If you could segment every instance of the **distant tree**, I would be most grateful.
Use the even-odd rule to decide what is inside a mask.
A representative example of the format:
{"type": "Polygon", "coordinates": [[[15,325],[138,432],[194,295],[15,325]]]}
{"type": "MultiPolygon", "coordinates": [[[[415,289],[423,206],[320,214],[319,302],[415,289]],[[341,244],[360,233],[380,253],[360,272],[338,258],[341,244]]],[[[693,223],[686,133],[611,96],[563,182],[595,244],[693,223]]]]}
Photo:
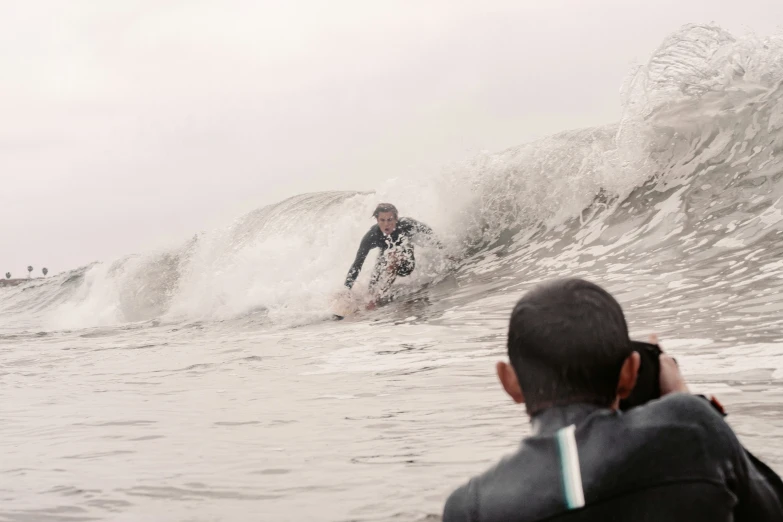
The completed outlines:
{"type": "Polygon", "coordinates": [[[5,275],[7,279],[10,279],[11,277],[11,273],[9,272],[8,271],[5,275]]]}
{"type": "Polygon", "coordinates": [[[31,276],[32,270],[33,272],[33,268],[32,266],[28,266],[27,268],[28,272],[28,278],[32,277],[31,276]]]}
{"type": "Polygon", "coordinates": [[[48,269],[44,267],[42,270],[42,272],[45,278],[48,273],[48,269]]]}

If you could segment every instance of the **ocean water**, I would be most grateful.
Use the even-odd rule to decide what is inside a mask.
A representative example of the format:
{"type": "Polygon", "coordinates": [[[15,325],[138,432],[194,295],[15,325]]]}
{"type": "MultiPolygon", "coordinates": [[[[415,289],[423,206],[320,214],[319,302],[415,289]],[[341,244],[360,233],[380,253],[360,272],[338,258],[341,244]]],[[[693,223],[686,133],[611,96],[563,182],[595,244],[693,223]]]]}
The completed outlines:
{"type": "MultiPolygon", "coordinates": [[[[501,152],[484,154],[427,176],[391,180],[370,193],[307,193],[250,213],[223,229],[198,233],[175,249],[134,255],[0,290],[0,520],[19,521],[438,520],[446,497],[456,487],[512,450],[529,430],[524,410],[505,397],[494,375],[494,363],[503,357],[508,314],[516,300],[533,284],[558,277],[584,277],[607,287],[624,306],[635,339],[657,332],[665,349],[676,356],[694,392],[715,393],[729,410],[728,421],[749,449],[783,472],[783,296],[783,37],[736,37],[715,26],[688,26],[668,36],[645,64],[631,71],[621,90],[623,117],[617,124],[562,133],[501,152]],[[337,322],[329,320],[329,301],[343,280],[376,202],[393,200],[402,213],[430,224],[461,262],[450,270],[441,251],[417,248],[418,270],[399,284],[399,298],[386,307],[337,322]]],[[[376,253],[371,253],[355,289],[360,299],[376,253]]]]}

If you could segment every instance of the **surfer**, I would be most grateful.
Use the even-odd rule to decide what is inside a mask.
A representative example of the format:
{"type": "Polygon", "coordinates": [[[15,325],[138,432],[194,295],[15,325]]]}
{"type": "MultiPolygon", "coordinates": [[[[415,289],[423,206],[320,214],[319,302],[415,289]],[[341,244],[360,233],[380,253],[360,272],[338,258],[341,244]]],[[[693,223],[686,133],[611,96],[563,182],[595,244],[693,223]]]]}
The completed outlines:
{"type": "Polygon", "coordinates": [[[391,203],[382,203],[377,206],[372,215],[377,221],[364,236],[357,251],[355,259],[348,272],[345,282],[346,288],[351,289],[362,268],[369,251],[379,247],[380,253],[370,278],[369,290],[373,298],[368,308],[373,308],[377,300],[385,295],[397,277],[404,277],[410,275],[415,267],[413,240],[429,243],[443,249],[442,243],[435,238],[432,229],[425,224],[408,217],[399,217],[397,208],[391,203]]]}

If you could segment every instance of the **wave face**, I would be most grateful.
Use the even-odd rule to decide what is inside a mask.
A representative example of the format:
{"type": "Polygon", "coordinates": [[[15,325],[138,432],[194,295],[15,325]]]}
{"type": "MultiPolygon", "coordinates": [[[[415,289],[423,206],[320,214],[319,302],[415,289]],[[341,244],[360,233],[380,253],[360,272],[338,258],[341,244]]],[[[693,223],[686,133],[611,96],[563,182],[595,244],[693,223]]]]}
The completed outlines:
{"type": "MultiPolygon", "coordinates": [[[[65,329],[146,321],[215,321],[247,316],[279,325],[299,324],[324,316],[330,295],[339,290],[362,236],[373,223],[370,213],[379,201],[393,201],[402,213],[430,224],[453,252],[465,260],[457,276],[467,286],[477,278],[523,277],[529,281],[567,274],[610,273],[619,267],[633,267],[638,274],[677,273],[682,287],[726,296],[756,281],[778,284],[783,277],[782,246],[783,214],[783,38],[735,37],[715,26],[687,26],[666,38],[647,63],[634,69],[622,86],[623,118],[615,125],[565,132],[495,154],[482,154],[466,162],[451,165],[429,178],[391,180],[371,193],[334,192],[303,194],[249,213],[224,229],[198,234],[175,250],[130,256],[110,263],[98,263],[46,280],[0,289],[0,311],[8,327],[65,329]]],[[[401,284],[414,289],[443,275],[443,254],[424,248],[417,250],[418,269],[401,284]]],[[[356,288],[365,287],[375,252],[369,256],[356,288]]]]}

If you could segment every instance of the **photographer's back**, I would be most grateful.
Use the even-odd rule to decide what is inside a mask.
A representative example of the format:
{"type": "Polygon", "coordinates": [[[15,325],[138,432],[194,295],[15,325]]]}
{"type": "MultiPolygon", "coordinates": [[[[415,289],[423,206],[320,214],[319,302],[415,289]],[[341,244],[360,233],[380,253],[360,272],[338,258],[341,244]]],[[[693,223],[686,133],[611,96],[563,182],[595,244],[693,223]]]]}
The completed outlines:
{"type": "Polygon", "coordinates": [[[622,521],[713,522],[749,520],[782,520],[766,516],[768,512],[781,513],[777,498],[772,491],[747,492],[746,482],[755,480],[742,447],[724,420],[704,399],[686,394],[673,394],[623,413],[582,404],[547,409],[533,419],[534,435],[524,440],[518,451],[453,493],[446,504],[443,522],[478,520],[486,522],[503,521],[622,521]]]}

